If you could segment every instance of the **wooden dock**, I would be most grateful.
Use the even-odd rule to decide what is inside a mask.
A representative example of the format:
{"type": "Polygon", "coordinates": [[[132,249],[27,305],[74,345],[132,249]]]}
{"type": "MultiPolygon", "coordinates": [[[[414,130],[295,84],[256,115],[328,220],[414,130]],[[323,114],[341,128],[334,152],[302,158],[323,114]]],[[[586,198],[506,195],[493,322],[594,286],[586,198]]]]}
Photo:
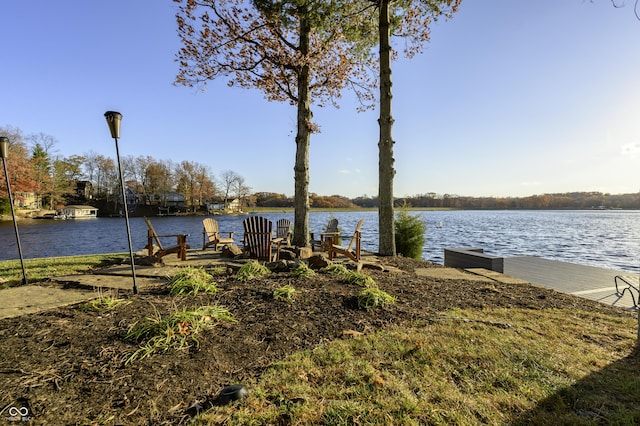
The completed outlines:
{"type": "MultiPolygon", "coordinates": [[[[531,283],[554,289],[561,292],[567,293],[623,308],[630,309],[634,307],[633,300],[628,290],[621,296],[616,293],[615,276],[620,275],[630,278],[637,289],[640,278],[638,274],[551,260],[532,256],[504,257],[504,274],[509,276],[527,281],[531,283]]],[[[637,302],[638,292],[633,292],[637,302]]],[[[620,286],[618,290],[622,291],[624,287],[620,286]]]]}

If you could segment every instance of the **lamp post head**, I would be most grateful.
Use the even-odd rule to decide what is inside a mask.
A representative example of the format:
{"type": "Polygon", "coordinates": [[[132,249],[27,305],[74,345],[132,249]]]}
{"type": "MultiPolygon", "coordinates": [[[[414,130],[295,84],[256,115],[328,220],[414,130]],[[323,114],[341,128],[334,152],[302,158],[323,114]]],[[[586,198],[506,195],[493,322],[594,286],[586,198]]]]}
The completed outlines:
{"type": "Polygon", "coordinates": [[[8,149],[9,139],[6,137],[0,137],[0,158],[5,159],[8,157],[8,149]]]}
{"type": "Polygon", "coordinates": [[[112,138],[119,139],[120,135],[120,124],[122,119],[122,115],[118,112],[112,111],[107,111],[105,114],[106,121],[107,121],[112,138]]]}

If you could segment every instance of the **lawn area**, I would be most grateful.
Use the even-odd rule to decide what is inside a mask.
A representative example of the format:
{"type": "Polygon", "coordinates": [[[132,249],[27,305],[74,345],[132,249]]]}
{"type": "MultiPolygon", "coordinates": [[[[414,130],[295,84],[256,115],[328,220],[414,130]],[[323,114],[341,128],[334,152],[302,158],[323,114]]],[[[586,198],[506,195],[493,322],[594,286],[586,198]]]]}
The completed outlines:
{"type": "MultiPolygon", "coordinates": [[[[28,283],[44,280],[50,277],[89,272],[91,269],[101,267],[118,262],[128,255],[124,253],[77,256],[53,257],[47,258],[25,259],[24,263],[28,283]]],[[[22,269],[20,260],[8,260],[4,261],[0,261],[0,288],[4,288],[14,286],[22,283],[22,269]]]]}
{"type": "Polygon", "coordinates": [[[485,310],[455,310],[411,328],[391,328],[368,335],[329,343],[313,350],[297,353],[274,365],[254,383],[247,384],[252,394],[245,402],[214,408],[199,418],[200,424],[225,424],[436,425],[542,425],[588,425],[607,424],[630,425],[640,423],[640,366],[638,352],[634,351],[636,323],[633,318],[559,309],[536,311],[525,309],[489,309],[485,310]]]}

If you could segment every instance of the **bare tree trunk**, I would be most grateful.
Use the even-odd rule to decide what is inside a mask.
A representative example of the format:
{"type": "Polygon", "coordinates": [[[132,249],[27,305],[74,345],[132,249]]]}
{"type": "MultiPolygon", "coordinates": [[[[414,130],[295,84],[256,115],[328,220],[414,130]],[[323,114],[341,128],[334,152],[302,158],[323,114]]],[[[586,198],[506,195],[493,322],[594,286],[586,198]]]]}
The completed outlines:
{"type": "MultiPolygon", "coordinates": [[[[296,140],[296,156],[294,169],[295,193],[293,245],[301,247],[309,246],[309,196],[308,192],[309,184],[309,167],[310,127],[312,116],[310,108],[310,96],[309,91],[310,79],[309,66],[306,62],[301,68],[298,77],[297,131],[296,140]]],[[[309,50],[309,37],[311,28],[307,19],[302,17],[300,23],[300,39],[299,44],[300,52],[303,57],[307,55],[309,50]]]]}
{"type": "Polygon", "coordinates": [[[392,115],[391,51],[390,42],[389,19],[389,0],[381,0],[379,15],[379,33],[380,43],[379,47],[380,69],[380,109],[379,126],[380,130],[379,143],[379,238],[379,254],[391,256],[396,254],[395,242],[394,215],[393,181],[395,173],[394,167],[392,129],[394,121],[392,115]]]}

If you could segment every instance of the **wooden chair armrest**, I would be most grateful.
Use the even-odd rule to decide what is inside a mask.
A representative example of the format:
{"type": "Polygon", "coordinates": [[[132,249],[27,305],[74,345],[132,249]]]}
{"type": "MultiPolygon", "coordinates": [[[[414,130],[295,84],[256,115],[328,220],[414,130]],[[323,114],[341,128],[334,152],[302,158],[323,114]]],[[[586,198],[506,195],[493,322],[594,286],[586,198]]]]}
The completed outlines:
{"type": "Polygon", "coordinates": [[[343,237],[337,232],[325,232],[320,234],[321,239],[322,239],[329,236],[330,237],[343,237]]]}

